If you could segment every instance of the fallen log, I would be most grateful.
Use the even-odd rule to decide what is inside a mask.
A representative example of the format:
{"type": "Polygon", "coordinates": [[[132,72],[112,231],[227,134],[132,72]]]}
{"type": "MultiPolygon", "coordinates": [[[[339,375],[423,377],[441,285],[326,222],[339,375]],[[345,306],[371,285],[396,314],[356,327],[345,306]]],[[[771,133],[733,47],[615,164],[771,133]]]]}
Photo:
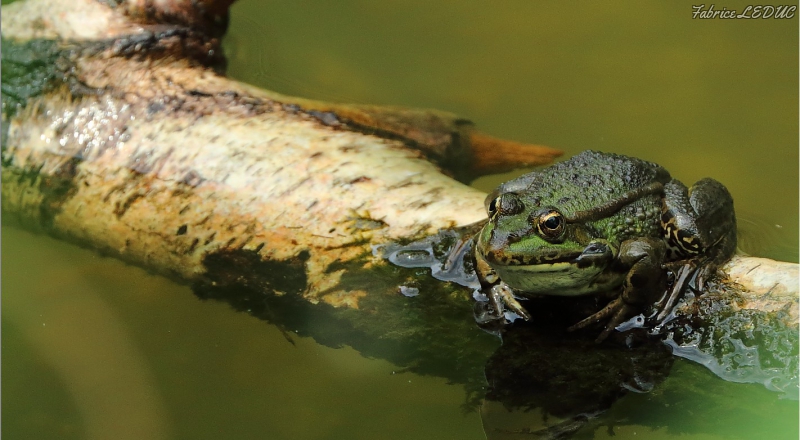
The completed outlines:
{"type": "MultiPolygon", "coordinates": [[[[162,10],[145,2],[127,2],[117,7],[87,0],[65,4],[49,0],[32,0],[3,7],[3,61],[2,204],[4,219],[95,249],[190,284],[203,296],[224,298],[235,306],[333,345],[345,343],[405,365],[467,383],[482,366],[482,352],[495,341],[473,327],[470,290],[431,281],[423,272],[395,267],[373,254],[373,246],[394,242],[408,242],[484,219],[483,193],[446,175],[466,180],[479,173],[550,161],[558,151],[495,139],[476,131],[469,121],[438,111],[329,104],[278,95],[227,79],[220,72],[224,63],[219,46],[227,3],[219,8],[162,10]],[[420,283],[422,294],[410,300],[398,289],[410,280],[420,283]],[[396,345],[415,346],[413,357],[396,358],[396,345]]],[[[771,321],[794,329],[798,324],[797,265],[738,256],[723,268],[731,276],[723,289],[729,314],[747,310],[769,314],[771,321]]],[[[691,301],[682,310],[687,314],[702,313],[691,301]]]]}

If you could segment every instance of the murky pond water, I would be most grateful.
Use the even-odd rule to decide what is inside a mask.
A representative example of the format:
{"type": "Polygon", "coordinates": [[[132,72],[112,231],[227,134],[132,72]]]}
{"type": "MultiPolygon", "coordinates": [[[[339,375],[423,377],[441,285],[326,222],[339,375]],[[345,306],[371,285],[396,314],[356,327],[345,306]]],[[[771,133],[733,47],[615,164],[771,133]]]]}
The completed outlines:
{"type": "MultiPolygon", "coordinates": [[[[229,73],[237,79],[284,93],[328,100],[438,108],[466,116],[494,135],[557,147],[570,155],[589,148],[638,156],[662,164],[686,184],[709,175],[726,184],[736,201],[742,249],[752,255],[798,261],[798,17],[782,20],[692,20],[692,4],[662,3],[589,4],[547,8],[524,0],[490,5],[484,2],[243,2],[235,5],[228,39],[229,73]]],[[[462,411],[465,391],[441,378],[412,375],[381,359],[367,359],[349,347],[334,349],[295,335],[293,345],[274,327],[215,301],[200,301],[185,287],[75,246],[4,226],[2,233],[2,433],[9,438],[270,438],[274,439],[377,438],[484,439],[480,413],[462,411]]],[[[798,438],[798,405],[756,385],[727,384],[692,362],[677,360],[669,377],[652,394],[629,394],[610,409],[615,419],[631,421],[615,428],[616,438],[798,438]]],[[[474,184],[487,191],[510,175],[482,178],[474,184]]],[[[587,427],[579,436],[609,437],[607,427],[587,427]]],[[[729,2],[715,7],[744,10],[747,3],[729,2]]]]}

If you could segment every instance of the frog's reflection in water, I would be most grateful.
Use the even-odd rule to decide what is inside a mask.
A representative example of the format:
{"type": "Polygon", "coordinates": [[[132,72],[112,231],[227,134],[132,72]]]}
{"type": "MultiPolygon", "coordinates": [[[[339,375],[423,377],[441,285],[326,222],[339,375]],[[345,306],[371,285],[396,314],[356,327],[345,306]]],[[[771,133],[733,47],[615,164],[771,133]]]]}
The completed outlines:
{"type": "Polygon", "coordinates": [[[489,386],[481,411],[486,433],[489,440],[524,438],[568,438],[582,429],[589,430],[603,425],[612,426],[618,421],[608,419],[603,413],[616,401],[630,392],[643,393],[650,392],[667,377],[674,360],[668,348],[657,338],[648,337],[641,328],[622,333],[616,331],[604,344],[596,344],[590,332],[580,333],[567,332],[563,323],[570,318],[552,312],[566,309],[557,303],[566,300],[561,298],[543,298],[530,322],[519,320],[501,331],[502,345],[486,363],[486,378],[489,386]]]}

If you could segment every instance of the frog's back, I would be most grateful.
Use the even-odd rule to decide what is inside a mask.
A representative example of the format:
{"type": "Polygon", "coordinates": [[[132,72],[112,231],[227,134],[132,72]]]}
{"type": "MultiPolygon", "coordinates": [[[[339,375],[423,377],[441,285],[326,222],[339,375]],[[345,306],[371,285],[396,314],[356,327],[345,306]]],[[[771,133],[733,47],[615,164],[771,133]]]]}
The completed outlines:
{"type": "Polygon", "coordinates": [[[550,206],[557,207],[563,214],[570,216],[576,212],[586,210],[619,198],[629,192],[654,182],[666,183],[671,179],[668,171],[654,163],[626,156],[589,150],[547,168],[524,175],[501,186],[500,192],[513,192],[525,195],[527,205],[550,206]]]}

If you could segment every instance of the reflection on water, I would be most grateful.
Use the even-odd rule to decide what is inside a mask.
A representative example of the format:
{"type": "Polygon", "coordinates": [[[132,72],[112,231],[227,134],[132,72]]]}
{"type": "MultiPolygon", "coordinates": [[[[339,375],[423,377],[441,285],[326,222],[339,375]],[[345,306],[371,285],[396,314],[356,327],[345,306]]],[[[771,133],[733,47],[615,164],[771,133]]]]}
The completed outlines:
{"type": "MultiPolygon", "coordinates": [[[[517,323],[503,332],[503,346],[495,352],[487,363],[486,372],[489,387],[486,398],[488,402],[483,409],[484,426],[490,439],[514,438],[512,434],[530,433],[545,438],[562,438],[585,428],[587,424],[613,425],[622,422],[607,417],[604,413],[620,399],[630,393],[647,393],[657,389],[669,372],[673,361],[668,349],[659,340],[647,337],[646,332],[637,330],[610,336],[624,342],[599,346],[584,335],[566,332],[566,323],[573,321],[560,316],[559,310],[551,311],[544,307],[534,312],[531,323],[517,323]],[[541,416],[532,420],[527,413],[532,412],[541,416]],[[510,417],[509,412],[515,413],[518,417],[510,417]],[[505,410],[498,410],[498,402],[505,410]]],[[[553,306],[563,303],[563,298],[543,303],[553,306]]]]}
{"type": "Polygon", "coordinates": [[[748,331],[746,321],[758,321],[754,316],[744,317],[738,325],[730,323],[737,317],[721,311],[702,320],[719,320],[695,330],[687,323],[673,322],[672,334],[686,346],[680,346],[670,337],[666,346],[661,338],[650,337],[642,328],[612,335],[601,347],[593,343],[591,338],[564,330],[574,319],[565,298],[539,298],[535,309],[528,305],[533,315],[532,322],[516,323],[502,332],[503,344],[487,362],[486,375],[489,386],[481,413],[489,440],[585,437],[592,433],[596,437],[614,436],[616,431],[647,433],[649,439],[654,429],[665,427],[664,436],[678,433],[704,438],[708,435],[742,439],[759,438],[769,432],[777,438],[796,437],[797,385],[797,335],[790,330],[771,331],[767,323],[759,321],[759,332],[748,331]],[[691,344],[692,331],[712,333],[718,347],[699,337],[691,344]],[[683,350],[680,356],[703,363],[683,365],[676,350],[683,350]],[[729,354],[721,346],[725,344],[738,344],[729,354]],[[708,362],[720,362],[726,371],[717,370],[708,362]],[[737,385],[731,382],[756,384],[752,386],[737,385]],[[675,363],[683,366],[673,372],[675,363]],[[632,409],[630,400],[638,402],[632,409]],[[713,377],[711,372],[727,380],[713,377]],[[685,352],[692,349],[693,357],[685,352]]]}
{"type": "Polygon", "coordinates": [[[350,348],[333,349],[319,345],[307,338],[293,336],[294,346],[274,327],[215,301],[199,301],[189,289],[144,271],[52,239],[5,227],[2,239],[3,337],[2,437],[22,439],[61,438],[172,438],[200,439],[239,438],[297,439],[332,438],[482,438],[479,414],[461,412],[466,397],[462,387],[447,384],[444,379],[404,373],[389,362],[365,358],[350,348]]]}
{"type": "MultiPolygon", "coordinates": [[[[637,156],[660,163],[687,184],[708,175],[724,183],[733,194],[740,219],[742,248],[748,253],[792,261],[798,260],[798,41],[798,20],[691,20],[689,3],[584,3],[568,8],[520,0],[491,6],[483,2],[240,2],[233,8],[230,73],[237,78],[281,92],[342,101],[435,107],[465,115],[491,134],[563,148],[568,156],[589,148],[637,156]]],[[[484,438],[479,414],[461,414],[465,391],[438,378],[402,373],[386,361],[364,358],[350,348],[332,349],[295,336],[293,347],[276,328],[215,301],[200,302],[184,287],[72,246],[4,227],[2,249],[3,325],[3,433],[12,438],[82,438],[102,436],[111,421],[120,420],[113,428],[125,433],[180,438],[484,438]],[[92,385],[122,395],[106,396],[102,417],[97,416],[92,385]]],[[[669,376],[650,394],[628,393],[610,407],[606,417],[619,423],[615,427],[581,425],[580,436],[625,438],[797,438],[797,402],[782,401],[759,385],[728,384],[696,364],[676,359],[669,376]]],[[[476,186],[488,190],[512,176],[477,181],[476,186]]],[[[506,409],[485,407],[499,424],[506,409]]],[[[542,425],[535,412],[527,429],[542,425]]],[[[739,9],[747,3],[730,1],[724,6],[739,9]]]]}

